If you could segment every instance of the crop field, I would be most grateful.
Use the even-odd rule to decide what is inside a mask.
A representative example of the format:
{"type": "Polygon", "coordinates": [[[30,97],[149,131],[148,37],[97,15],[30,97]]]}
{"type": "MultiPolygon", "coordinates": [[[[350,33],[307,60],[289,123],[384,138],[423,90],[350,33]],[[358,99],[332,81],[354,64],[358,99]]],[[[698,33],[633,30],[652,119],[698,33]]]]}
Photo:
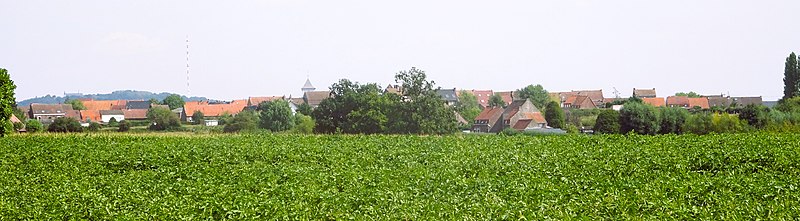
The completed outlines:
{"type": "Polygon", "coordinates": [[[800,134],[755,133],[715,135],[615,136],[362,136],[330,135],[320,136],[259,134],[247,135],[207,135],[195,136],[87,134],[14,136],[0,139],[0,220],[34,219],[148,220],[289,219],[471,220],[612,219],[660,220],[669,219],[739,220],[800,219],[800,134]]]}

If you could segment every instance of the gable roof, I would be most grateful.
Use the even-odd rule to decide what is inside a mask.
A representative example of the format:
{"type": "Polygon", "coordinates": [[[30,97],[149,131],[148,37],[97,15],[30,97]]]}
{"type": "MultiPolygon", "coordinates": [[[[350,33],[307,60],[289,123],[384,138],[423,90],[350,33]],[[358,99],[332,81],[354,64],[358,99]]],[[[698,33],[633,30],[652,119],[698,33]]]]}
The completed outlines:
{"type": "Polygon", "coordinates": [[[712,97],[707,97],[709,106],[712,107],[726,107],[730,105],[732,103],[731,102],[730,98],[726,97],[720,97],[714,96],[712,97]]]}
{"type": "Polygon", "coordinates": [[[99,111],[101,116],[106,115],[124,115],[123,111],[121,110],[101,110],[99,111]]]}
{"type": "Polygon", "coordinates": [[[633,91],[633,96],[636,97],[642,98],[643,97],[657,97],[656,90],[655,88],[649,89],[638,89],[634,88],[633,91]]]}
{"type": "Polygon", "coordinates": [[[545,118],[542,114],[541,112],[532,112],[528,113],[525,113],[525,119],[531,119],[533,122],[538,123],[547,123],[545,118]]]}
{"type": "Polygon", "coordinates": [[[666,106],[664,98],[657,97],[655,98],[641,98],[645,104],[649,104],[656,107],[662,107],[666,106]]]}
{"type": "Polygon", "coordinates": [[[671,106],[688,107],[690,103],[689,102],[689,98],[686,96],[668,96],[666,100],[666,104],[667,106],[671,106]]]}
{"type": "Polygon", "coordinates": [[[486,107],[488,106],[489,101],[490,97],[494,94],[492,90],[470,90],[472,91],[467,91],[476,97],[476,99],[481,106],[486,107]]]}
{"type": "Polygon", "coordinates": [[[69,111],[73,110],[72,106],[68,104],[31,104],[30,107],[32,114],[51,114],[64,115],[69,111]]]}
{"type": "Polygon", "coordinates": [[[513,92],[511,91],[507,91],[509,92],[496,92],[495,94],[499,95],[506,104],[509,105],[514,101],[513,96],[513,92]]]}
{"type": "Polygon", "coordinates": [[[732,97],[732,102],[734,102],[738,105],[744,106],[752,104],[757,105],[762,105],[763,103],[762,97],[732,97]]]}
{"type": "Polygon", "coordinates": [[[520,130],[524,130],[529,126],[532,121],[531,119],[519,119],[512,127],[513,129],[520,130]]]}
{"type": "Polygon", "coordinates": [[[65,116],[65,117],[74,119],[80,121],[81,117],[81,114],[79,110],[67,110],[65,116]]]}
{"type": "Polygon", "coordinates": [[[304,93],[304,99],[306,103],[313,107],[315,107],[319,105],[322,101],[323,100],[330,97],[330,95],[331,91],[310,91],[304,93]]]}
{"type": "Polygon", "coordinates": [[[21,120],[20,119],[15,116],[17,115],[12,114],[10,120],[13,123],[21,123],[21,120]]]}
{"type": "Polygon", "coordinates": [[[304,99],[302,98],[290,98],[288,99],[289,103],[291,103],[297,106],[301,105],[301,104],[305,103],[304,99]]]}
{"type": "Polygon", "coordinates": [[[400,95],[402,96],[402,86],[400,85],[395,85],[389,84],[385,90],[384,89],[384,93],[390,93],[400,95]]]}
{"type": "Polygon", "coordinates": [[[561,100],[562,102],[566,99],[573,96],[586,96],[590,98],[594,103],[600,103],[604,102],[604,96],[602,90],[602,89],[598,90],[575,90],[568,92],[558,92],[549,94],[551,98],[554,97],[561,100]]]}
{"type": "Polygon", "coordinates": [[[453,89],[440,89],[436,90],[436,92],[444,101],[451,102],[458,102],[458,98],[457,93],[455,88],[451,88],[453,89]]]}
{"type": "Polygon", "coordinates": [[[698,107],[703,108],[701,109],[706,109],[710,108],[709,101],[709,99],[704,97],[700,97],[702,98],[688,98],[689,102],[689,108],[698,107]]]}
{"type": "Polygon", "coordinates": [[[151,106],[151,102],[149,101],[128,101],[125,105],[125,109],[149,109],[151,106]]]}
{"type": "Polygon", "coordinates": [[[81,121],[89,121],[98,122],[102,120],[99,110],[81,110],[80,113],[81,117],[81,121]]]}
{"type": "Polygon", "coordinates": [[[122,110],[124,117],[127,120],[138,120],[147,119],[147,114],[148,110],[146,109],[133,109],[131,110],[122,110]]]}
{"type": "Polygon", "coordinates": [[[486,108],[473,120],[492,120],[499,117],[499,116],[504,110],[503,108],[499,107],[489,107],[491,108],[486,108]]]}
{"type": "Polygon", "coordinates": [[[268,102],[276,100],[282,100],[286,98],[283,96],[269,96],[267,97],[249,97],[248,100],[248,106],[258,106],[260,103],[264,102],[268,102]]]}
{"type": "Polygon", "coordinates": [[[124,100],[98,100],[88,99],[83,101],[82,102],[87,111],[88,110],[110,110],[121,107],[125,107],[126,106],[128,101],[124,100]]]}
{"type": "Polygon", "coordinates": [[[200,111],[204,116],[209,117],[217,117],[221,116],[226,113],[233,115],[237,114],[243,110],[247,105],[247,100],[235,100],[229,103],[213,104],[209,104],[208,101],[203,101],[187,102],[184,106],[185,113],[190,116],[196,111],[200,111]]]}
{"type": "Polygon", "coordinates": [[[311,84],[310,79],[307,78],[306,82],[305,82],[303,87],[301,88],[304,89],[308,89],[312,90],[317,89],[311,84]]]}

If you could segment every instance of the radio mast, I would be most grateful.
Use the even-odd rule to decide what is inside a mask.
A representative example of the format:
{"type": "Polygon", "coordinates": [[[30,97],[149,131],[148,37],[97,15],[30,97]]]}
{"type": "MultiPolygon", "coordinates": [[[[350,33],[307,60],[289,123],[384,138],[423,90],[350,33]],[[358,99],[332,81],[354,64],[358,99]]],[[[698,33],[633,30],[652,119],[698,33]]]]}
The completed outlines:
{"type": "Polygon", "coordinates": [[[190,83],[189,72],[189,37],[187,34],[186,39],[186,77],[187,97],[191,97],[190,83]]]}

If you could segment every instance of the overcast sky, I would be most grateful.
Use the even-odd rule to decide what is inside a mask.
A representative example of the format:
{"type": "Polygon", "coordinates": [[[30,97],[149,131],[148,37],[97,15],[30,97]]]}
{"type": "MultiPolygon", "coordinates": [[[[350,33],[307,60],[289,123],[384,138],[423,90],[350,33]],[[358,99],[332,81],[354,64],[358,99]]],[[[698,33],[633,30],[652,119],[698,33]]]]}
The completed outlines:
{"type": "Polygon", "coordinates": [[[416,67],[423,69],[437,85],[447,88],[511,90],[530,84],[541,84],[550,91],[566,91],[576,89],[602,89],[611,98],[615,86],[624,98],[630,96],[633,88],[657,88],[660,97],[689,90],[705,94],[729,93],[733,96],[763,96],[765,100],[776,100],[782,96],[784,59],[792,51],[800,52],[800,1],[794,0],[692,0],[646,1],[637,0],[457,1],[410,0],[396,1],[314,1],[292,0],[228,1],[99,0],[85,1],[0,0],[0,67],[7,68],[18,87],[16,91],[18,100],[51,94],[61,95],[65,92],[100,93],[129,89],[186,94],[186,37],[189,36],[191,95],[220,99],[239,99],[251,96],[282,95],[301,96],[300,88],[308,75],[317,89],[324,89],[341,78],[386,85],[393,82],[394,73],[416,67]]]}

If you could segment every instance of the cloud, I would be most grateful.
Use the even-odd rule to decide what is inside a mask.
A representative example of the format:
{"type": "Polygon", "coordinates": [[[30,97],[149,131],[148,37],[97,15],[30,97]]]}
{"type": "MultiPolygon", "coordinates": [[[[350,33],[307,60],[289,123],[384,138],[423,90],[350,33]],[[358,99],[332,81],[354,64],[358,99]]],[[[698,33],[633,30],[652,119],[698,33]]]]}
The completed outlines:
{"type": "Polygon", "coordinates": [[[162,40],[137,33],[123,32],[112,32],[102,37],[99,41],[96,46],[97,49],[103,52],[115,55],[134,55],[148,53],[161,50],[165,46],[162,40]]]}

